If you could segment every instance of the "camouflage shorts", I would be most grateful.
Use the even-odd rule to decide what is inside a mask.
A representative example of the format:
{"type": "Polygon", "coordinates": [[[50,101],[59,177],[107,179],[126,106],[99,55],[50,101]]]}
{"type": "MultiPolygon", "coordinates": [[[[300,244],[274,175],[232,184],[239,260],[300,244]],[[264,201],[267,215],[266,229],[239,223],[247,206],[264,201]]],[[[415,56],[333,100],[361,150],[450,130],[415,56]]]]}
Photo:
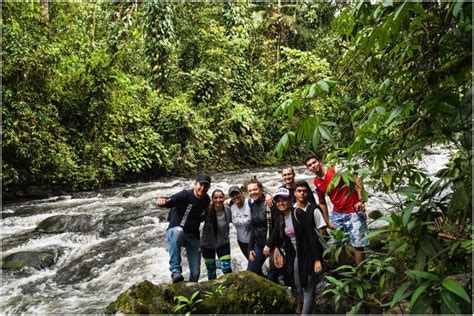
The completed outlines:
{"type": "Polygon", "coordinates": [[[339,213],[333,211],[331,215],[331,222],[337,230],[343,231],[348,238],[350,238],[353,247],[366,247],[369,245],[368,236],[367,217],[366,212],[362,211],[350,213],[339,213]]]}

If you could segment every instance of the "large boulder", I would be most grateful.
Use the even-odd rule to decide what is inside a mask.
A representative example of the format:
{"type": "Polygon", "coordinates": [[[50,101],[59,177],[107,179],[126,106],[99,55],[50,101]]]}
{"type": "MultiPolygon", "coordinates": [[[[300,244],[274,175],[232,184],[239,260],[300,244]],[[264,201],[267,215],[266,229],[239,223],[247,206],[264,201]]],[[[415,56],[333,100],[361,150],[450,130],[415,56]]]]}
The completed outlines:
{"type": "Polygon", "coordinates": [[[1,270],[11,270],[15,271],[20,270],[26,267],[31,267],[37,269],[44,269],[49,267],[53,265],[56,261],[58,256],[58,251],[51,249],[47,250],[37,251],[26,251],[14,253],[10,254],[1,259],[1,270]]]}
{"type": "Polygon", "coordinates": [[[176,284],[166,284],[155,285],[148,281],[143,282],[132,287],[122,294],[112,303],[103,310],[108,314],[156,314],[183,313],[190,312],[199,314],[222,313],[230,314],[237,313],[243,314],[266,313],[294,313],[293,298],[287,288],[276,284],[251,272],[241,271],[224,275],[216,280],[196,283],[192,282],[184,282],[176,284]],[[182,309],[176,311],[172,309],[178,304],[177,297],[190,299],[194,293],[198,293],[190,303],[181,303],[182,309]]]}
{"type": "Polygon", "coordinates": [[[56,215],[51,217],[47,218],[39,223],[36,228],[35,231],[43,233],[53,233],[76,232],[89,232],[93,230],[94,226],[92,216],[88,215],[56,215]]]}

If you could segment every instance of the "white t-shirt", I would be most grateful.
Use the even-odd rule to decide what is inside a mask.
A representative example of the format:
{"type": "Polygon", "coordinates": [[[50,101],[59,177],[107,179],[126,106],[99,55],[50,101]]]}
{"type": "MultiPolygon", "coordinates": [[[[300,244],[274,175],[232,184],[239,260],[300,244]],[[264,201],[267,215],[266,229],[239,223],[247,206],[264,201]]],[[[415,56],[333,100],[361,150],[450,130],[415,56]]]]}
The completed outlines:
{"type": "Polygon", "coordinates": [[[244,243],[248,243],[250,238],[250,224],[251,216],[249,203],[249,199],[246,198],[244,201],[244,205],[240,209],[235,202],[231,207],[232,220],[237,232],[237,240],[244,243]]]}
{"type": "MultiPolygon", "coordinates": [[[[327,224],[319,208],[315,208],[314,211],[314,215],[313,213],[314,218],[315,228],[319,229],[325,226],[327,226],[327,224]]],[[[310,204],[309,202],[304,208],[300,208],[306,212],[306,210],[310,204]]],[[[296,202],[294,205],[295,209],[296,207],[296,202]]]]}

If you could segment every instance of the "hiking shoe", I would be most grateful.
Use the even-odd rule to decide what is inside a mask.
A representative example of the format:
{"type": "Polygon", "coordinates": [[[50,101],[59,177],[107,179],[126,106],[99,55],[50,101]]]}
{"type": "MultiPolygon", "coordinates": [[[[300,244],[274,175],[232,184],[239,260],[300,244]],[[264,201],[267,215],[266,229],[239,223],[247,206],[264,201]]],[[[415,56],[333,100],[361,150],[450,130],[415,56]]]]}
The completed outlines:
{"type": "Polygon", "coordinates": [[[173,272],[171,275],[172,283],[176,283],[184,281],[184,278],[181,273],[177,272],[173,272]]]}

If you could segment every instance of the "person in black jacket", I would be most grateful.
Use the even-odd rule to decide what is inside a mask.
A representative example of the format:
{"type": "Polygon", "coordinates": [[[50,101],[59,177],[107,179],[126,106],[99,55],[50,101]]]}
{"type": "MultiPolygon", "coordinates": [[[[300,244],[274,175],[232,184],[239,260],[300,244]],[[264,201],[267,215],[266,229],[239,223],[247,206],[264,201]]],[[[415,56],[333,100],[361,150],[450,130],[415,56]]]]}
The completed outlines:
{"type": "Polygon", "coordinates": [[[256,273],[262,276],[262,266],[266,258],[263,254],[263,249],[272,230],[272,218],[275,219],[277,215],[272,216],[270,208],[265,205],[265,197],[262,183],[255,178],[252,178],[247,185],[247,191],[251,201],[250,207],[251,211],[250,228],[250,237],[248,247],[249,259],[248,270],[256,273]]]}
{"type": "Polygon", "coordinates": [[[169,198],[160,198],[153,202],[157,205],[171,208],[168,218],[169,222],[169,226],[166,233],[169,244],[171,280],[175,283],[183,281],[181,261],[181,248],[184,247],[186,251],[190,272],[189,280],[195,282],[199,281],[201,261],[201,250],[199,226],[203,219],[204,213],[208,208],[210,203],[210,199],[207,193],[210,187],[211,179],[210,175],[200,175],[194,184],[193,189],[188,190],[184,190],[173,195],[169,198]]]}
{"type": "Polygon", "coordinates": [[[216,279],[216,254],[220,262],[221,269],[224,274],[232,272],[231,263],[231,251],[229,233],[229,225],[231,222],[232,217],[230,208],[224,205],[225,196],[223,191],[219,189],[215,189],[211,195],[212,201],[210,208],[205,214],[201,237],[202,254],[208,273],[208,279],[211,280],[216,279]]]}
{"type": "Polygon", "coordinates": [[[280,187],[276,192],[274,197],[278,210],[283,214],[278,223],[274,228],[265,248],[263,249],[264,254],[268,255],[275,245],[279,244],[283,241],[286,256],[285,269],[285,273],[286,279],[292,288],[297,291],[298,304],[296,312],[304,314],[310,313],[315,294],[316,278],[316,273],[322,273],[322,260],[323,250],[314,230],[313,222],[309,220],[306,213],[301,209],[294,209],[291,203],[289,190],[280,187]]]}

